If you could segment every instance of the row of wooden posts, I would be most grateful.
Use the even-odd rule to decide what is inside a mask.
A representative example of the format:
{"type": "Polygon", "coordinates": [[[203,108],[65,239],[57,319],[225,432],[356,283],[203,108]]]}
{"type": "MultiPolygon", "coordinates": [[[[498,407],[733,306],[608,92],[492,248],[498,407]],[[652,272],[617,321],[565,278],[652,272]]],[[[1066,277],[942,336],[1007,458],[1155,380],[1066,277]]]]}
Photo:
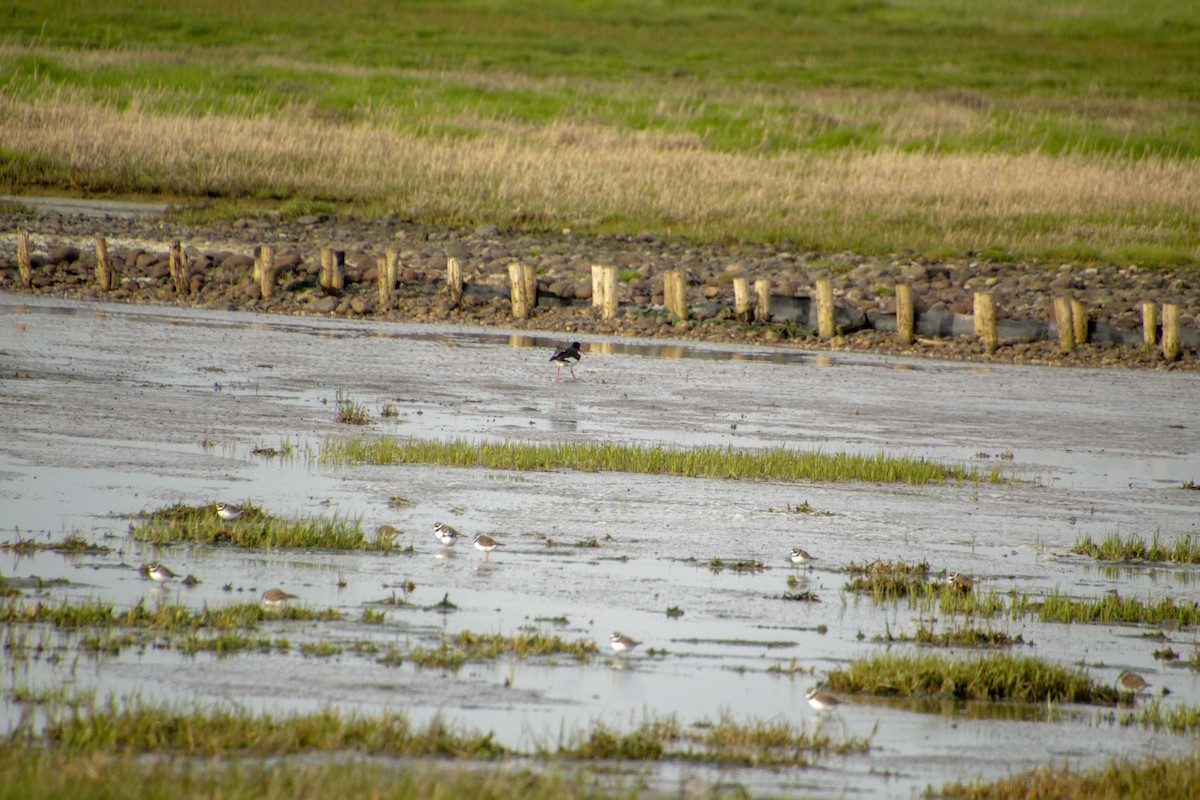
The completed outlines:
{"type": "MultiPolygon", "coordinates": [[[[1088,341],[1088,314],[1083,301],[1061,296],[1053,299],[1059,347],[1065,353],[1088,341]]],[[[761,279],[755,281],[753,302],[748,279],[741,277],[733,278],[735,314],[744,319],[765,322],[770,320],[770,281],[761,279]]],[[[510,297],[513,317],[524,320],[537,302],[536,269],[530,265],[509,264],[510,297]]],[[[606,320],[617,316],[618,271],[615,266],[592,266],[592,304],[606,320]]],[[[989,353],[995,351],[999,345],[993,296],[988,292],[974,293],[974,332],[989,353]]],[[[900,283],[895,286],[897,341],[910,345],[914,339],[914,307],[910,285],[900,283]]],[[[836,334],[832,281],[820,278],[815,285],[819,338],[826,341],[836,334]]],[[[1171,362],[1181,356],[1180,313],[1177,304],[1161,305],[1162,353],[1171,362]]],[[[664,306],[671,315],[682,320],[688,319],[684,273],[675,269],[664,274],[664,306]]],[[[324,289],[341,290],[344,286],[344,252],[323,248],[320,254],[319,284],[324,289]]],[[[379,300],[382,307],[390,306],[400,267],[398,251],[388,249],[377,269],[379,300]]],[[[262,297],[270,298],[276,289],[276,270],[272,246],[258,247],[252,275],[259,285],[262,297]]],[[[96,237],[96,285],[106,292],[119,286],[119,277],[103,237],[96,237]]],[[[188,295],[191,289],[185,255],[178,241],[169,246],[169,273],[177,294],[188,295]]],[[[1142,304],[1144,345],[1150,349],[1158,346],[1159,307],[1150,301],[1142,304]]],[[[32,273],[28,232],[18,231],[18,271],[24,287],[32,286],[32,273]]],[[[464,288],[460,261],[452,257],[447,259],[447,291],[455,302],[460,299],[464,288]]]]}

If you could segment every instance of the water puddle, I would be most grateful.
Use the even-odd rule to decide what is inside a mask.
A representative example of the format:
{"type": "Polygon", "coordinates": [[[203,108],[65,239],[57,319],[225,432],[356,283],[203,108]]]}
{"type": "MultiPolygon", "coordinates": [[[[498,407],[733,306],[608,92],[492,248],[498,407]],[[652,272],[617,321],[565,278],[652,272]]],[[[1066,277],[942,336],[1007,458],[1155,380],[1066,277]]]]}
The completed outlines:
{"type": "MultiPolygon", "coordinates": [[[[26,633],[61,656],[19,663],[6,672],[0,722],[10,728],[23,711],[9,696],[13,687],[61,685],[164,699],[231,700],[251,709],[400,708],[419,722],[440,714],[523,749],[599,722],[623,728],[672,713],[685,723],[720,717],[816,723],[803,691],[846,662],[892,648],[885,638],[930,622],[905,604],[881,606],[844,592],[846,563],[898,558],[971,573],[983,589],[1200,600],[1195,568],[1108,567],[1065,552],[1083,534],[1197,535],[1196,494],[1180,486],[1200,476],[1200,378],[1194,375],[899,362],[886,358],[586,337],[578,382],[554,382],[548,352],[573,337],[17,299],[0,297],[0,507],[0,539],[55,540],[74,532],[109,550],[78,555],[0,551],[0,573],[43,601],[102,599],[117,605],[179,603],[191,608],[255,601],[268,586],[283,586],[308,607],[339,609],[341,621],[267,623],[261,634],[289,639],[288,648],[266,653],[187,655],[168,639],[80,655],[78,636],[38,626],[26,633]],[[361,434],[439,438],[638,442],[670,446],[788,447],[900,454],[965,463],[1023,478],[1015,483],[928,486],[738,482],[604,473],[530,472],[403,466],[320,467],[315,457],[325,437],[361,434]],[[154,549],[127,537],[131,514],[176,503],[206,503],[249,500],[278,515],[342,515],[401,530],[392,553],[261,550],[181,545],[154,549]],[[599,654],[583,663],[566,656],[469,662],[455,671],[419,666],[404,655],[463,631],[516,633],[527,626],[598,644],[599,654]],[[431,532],[438,520],[503,542],[488,561],[465,541],[445,553],[431,532]],[[137,570],[155,558],[200,584],[155,586],[137,570]],[[336,422],[338,393],[362,403],[373,421],[361,428],[336,422]],[[786,554],[797,545],[818,556],[811,570],[793,568],[786,554]],[[619,657],[607,645],[614,629],[642,642],[619,657]],[[762,570],[712,569],[713,558],[762,562],[762,570]],[[287,457],[255,455],[261,446],[291,452],[287,457]]],[[[650,782],[669,789],[691,776],[743,784],[753,792],[912,797],[929,784],[1067,761],[1094,766],[1117,754],[1192,752],[1193,739],[1110,724],[1105,708],[971,708],[947,703],[925,707],[855,698],[822,724],[872,739],[869,753],[821,758],[815,769],[753,770],[670,764],[651,768],[650,782]]],[[[1183,663],[1196,647],[1194,632],[1168,630],[1154,640],[1134,626],[1044,624],[1023,618],[989,623],[1027,643],[1014,650],[1085,667],[1101,682],[1130,667],[1169,692],[1165,705],[1200,705],[1200,681],[1183,663]],[[1154,657],[1166,645],[1183,655],[1179,663],[1154,657]]]]}

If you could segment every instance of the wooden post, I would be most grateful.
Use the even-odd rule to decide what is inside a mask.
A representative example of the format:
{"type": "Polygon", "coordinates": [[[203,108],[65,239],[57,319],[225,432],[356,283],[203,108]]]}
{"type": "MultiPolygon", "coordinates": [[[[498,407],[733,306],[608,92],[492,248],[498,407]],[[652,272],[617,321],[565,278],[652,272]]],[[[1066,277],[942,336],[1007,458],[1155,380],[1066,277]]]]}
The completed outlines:
{"type": "Polygon", "coordinates": [[[974,292],[974,315],[973,321],[975,334],[982,342],[986,352],[991,353],[997,349],[998,341],[995,312],[993,297],[990,293],[980,292],[974,292]]]}
{"type": "Polygon", "coordinates": [[[1158,308],[1156,304],[1152,302],[1143,302],[1142,307],[1142,314],[1143,318],[1142,327],[1144,346],[1148,349],[1154,349],[1158,343],[1158,308]]]}
{"type": "Polygon", "coordinates": [[[1168,361],[1176,361],[1181,355],[1180,328],[1180,313],[1178,304],[1164,304],[1162,308],[1162,351],[1164,358],[1168,361]]]}
{"type": "Polygon", "coordinates": [[[517,319],[523,319],[527,317],[528,311],[528,306],[523,266],[513,262],[508,268],[510,280],[510,296],[513,316],[517,319]]]}
{"type": "Polygon", "coordinates": [[[527,303],[529,308],[537,308],[537,281],[536,268],[531,265],[522,265],[526,296],[527,303]]]}
{"type": "Polygon", "coordinates": [[[169,248],[169,274],[176,294],[183,296],[190,293],[190,277],[188,273],[188,268],[180,241],[174,241],[169,248]]]}
{"type": "Polygon", "coordinates": [[[463,282],[461,265],[457,258],[449,257],[447,260],[447,283],[446,290],[452,301],[457,304],[461,300],[463,292],[463,282]]]}
{"type": "Polygon", "coordinates": [[[592,308],[603,308],[604,302],[603,266],[594,264],[591,268],[592,286],[592,308]]]}
{"type": "Polygon", "coordinates": [[[1089,338],[1089,321],[1086,306],[1082,300],[1072,299],[1071,304],[1074,341],[1078,345],[1087,343],[1089,338]]]}
{"type": "Polygon", "coordinates": [[[105,237],[97,237],[95,241],[96,259],[95,276],[98,287],[103,291],[107,292],[116,287],[118,280],[116,271],[108,253],[105,237]]]}
{"type": "Polygon", "coordinates": [[[259,276],[259,282],[262,299],[268,299],[274,294],[276,270],[273,254],[273,248],[269,246],[261,246],[255,265],[255,270],[259,276]]]}
{"type": "Polygon", "coordinates": [[[330,276],[330,282],[331,288],[339,291],[344,288],[344,277],[345,251],[335,250],[333,253],[332,270],[330,276]]]}
{"type": "Polygon", "coordinates": [[[606,266],[601,269],[600,281],[602,298],[601,314],[604,319],[611,319],[616,317],[618,303],[618,293],[617,289],[618,279],[618,271],[616,266],[606,266]]]}
{"type": "Polygon", "coordinates": [[[754,314],[755,321],[765,323],[770,321],[770,293],[771,285],[769,280],[765,279],[757,279],[754,285],[757,301],[755,305],[754,314]]]}
{"type": "Polygon", "coordinates": [[[1071,298],[1061,296],[1054,298],[1054,308],[1056,327],[1059,340],[1060,350],[1064,353],[1070,352],[1074,347],[1073,322],[1071,304],[1071,298]]]}
{"type": "Polygon", "coordinates": [[[664,304],[669,313],[681,320],[686,320],[688,316],[683,274],[678,270],[671,270],[664,274],[664,304]]]}
{"type": "Polygon", "coordinates": [[[820,339],[825,340],[832,338],[835,333],[832,281],[828,278],[816,280],[816,295],[818,311],[818,335],[820,339]]]}
{"type": "Polygon", "coordinates": [[[896,284],[895,291],[896,323],[897,328],[896,332],[898,341],[904,345],[910,345],[914,339],[914,309],[910,284],[896,284]]]}
{"type": "Polygon", "coordinates": [[[739,319],[745,320],[747,318],[751,308],[751,302],[749,292],[748,279],[742,277],[738,277],[733,279],[735,313],[739,319]]]}
{"type": "Polygon", "coordinates": [[[377,275],[380,309],[390,308],[398,267],[398,252],[390,249],[385,252],[383,262],[377,262],[377,275]]]}
{"type": "Polygon", "coordinates": [[[28,232],[22,229],[18,231],[17,256],[18,270],[22,286],[27,289],[32,287],[32,273],[30,245],[28,232]]]}
{"type": "Polygon", "coordinates": [[[325,289],[329,289],[332,285],[331,281],[333,258],[333,252],[332,248],[325,247],[320,249],[320,268],[318,278],[320,288],[325,289]]]}

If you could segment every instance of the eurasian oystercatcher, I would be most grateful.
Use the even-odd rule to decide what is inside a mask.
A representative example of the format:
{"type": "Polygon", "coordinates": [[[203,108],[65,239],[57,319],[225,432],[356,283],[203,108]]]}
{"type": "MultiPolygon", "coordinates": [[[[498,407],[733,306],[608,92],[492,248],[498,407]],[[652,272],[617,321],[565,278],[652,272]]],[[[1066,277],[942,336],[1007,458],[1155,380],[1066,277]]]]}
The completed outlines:
{"type": "Polygon", "coordinates": [[[560,374],[561,366],[567,365],[573,380],[577,380],[573,370],[573,365],[579,362],[583,353],[580,342],[572,342],[570,346],[557,351],[550,357],[549,361],[556,363],[556,381],[560,380],[560,374]]]}

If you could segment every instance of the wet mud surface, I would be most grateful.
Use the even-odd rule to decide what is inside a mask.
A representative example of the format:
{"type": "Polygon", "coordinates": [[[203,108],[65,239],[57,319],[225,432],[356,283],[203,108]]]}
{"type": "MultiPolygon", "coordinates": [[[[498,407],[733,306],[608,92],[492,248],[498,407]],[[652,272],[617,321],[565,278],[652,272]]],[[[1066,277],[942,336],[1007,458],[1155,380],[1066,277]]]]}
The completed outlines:
{"type": "MultiPolygon", "coordinates": [[[[888,647],[875,638],[916,628],[916,612],[844,593],[846,563],[884,559],[927,560],[934,570],[968,571],[987,589],[1200,600],[1196,569],[1103,565],[1065,552],[1082,535],[1195,536],[1200,494],[1180,487],[1200,477],[1200,377],[1195,374],[970,364],[741,345],[595,337],[573,381],[554,382],[548,354],[572,336],[476,328],[301,318],[0,295],[0,538],[80,535],[114,549],[103,554],[0,554],[0,574],[47,598],[101,598],[121,605],[164,598],[194,606],[253,600],[268,586],[283,586],[307,605],[343,609],[342,622],[280,622],[265,633],[343,647],[327,659],[290,652],[218,657],[144,648],[86,660],[86,667],[40,662],[6,673],[6,685],[69,685],[166,699],[224,699],[267,710],[337,706],[363,710],[400,709],[419,721],[438,714],[526,749],[597,722],[628,729],[649,716],[676,715],[686,723],[719,716],[815,722],[803,694],[831,669],[888,647]],[[608,473],[534,472],[406,466],[322,467],[310,456],[324,439],[361,433],[444,439],[629,442],[887,452],[1000,468],[1018,483],[925,486],[721,481],[608,473]],[[128,539],[129,515],[179,502],[196,504],[248,500],[280,515],[347,515],[402,531],[392,553],[246,550],[192,545],[153,549],[128,539]],[[601,655],[583,664],[567,657],[470,663],[455,671],[387,665],[355,648],[366,642],[402,650],[462,631],[515,633],[524,625],[597,642],[601,655]],[[444,555],[430,528],[439,520],[504,542],[488,562],[465,541],[444,555]],[[153,557],[202,583],[156,589],[136,568],[153,557]],[[339,390],[368,408],[373,421],[365,429],[336,422],[339,390]],[[761,560],[768,569],[748,574],[709,569],[712,558],[761,560]],[[644,642],[618,659],[606,645],[614,629],[644,642]],[[785,556],[798,545],[819,558],[811,571],[795,571],[785,556]],[[288,443],[299,453],[288,460],[253,455],[253,448],[288,443]],[[817,602],[782,601],[792,574],[817,602]],[[380,625],[362,621],[366,609],[387,611],[380,625]],[[796,662],[806,673],[767,672],[796,662]],[[407,597],[408,605],[377,605],[391,596],[407,597]],[[433,610],[447,595],[457,610],[433,610]],[[805,502],[820,515],[788,511],[805,502]]],[[[1046,708],[986,710],[950,706],[928,713],[852,697],[826,725],[872,739],[868,754],[822,757],[809,769],[756,770],[663,764],[649,778],[666,789],[688,780],[742,783],[756,793],[804,792],[819,796],[908,796],[950,780],[996,776],[1049,763],[1100,764],[1112,755],[1191,753],[1195,739],[1109,723],[1108,709],[1065,707],[1046,721],[1046,708]]],[[[1026,641],[1013,650],[1084,667],[1101,683],[1130,667],[1170,692],[1163,704],[1200,704],[1200,682],[1193,671],[1152,656],[1165,643],[1144,628],[995,619],[991,625],[1026,641]]],[[[1194,631],[1166,630],[1164,641],[1187,658],[1195,647],[1194,631]]],[[[0,717],[10,726],[21,712],[5,693],[0,717]]]]}

